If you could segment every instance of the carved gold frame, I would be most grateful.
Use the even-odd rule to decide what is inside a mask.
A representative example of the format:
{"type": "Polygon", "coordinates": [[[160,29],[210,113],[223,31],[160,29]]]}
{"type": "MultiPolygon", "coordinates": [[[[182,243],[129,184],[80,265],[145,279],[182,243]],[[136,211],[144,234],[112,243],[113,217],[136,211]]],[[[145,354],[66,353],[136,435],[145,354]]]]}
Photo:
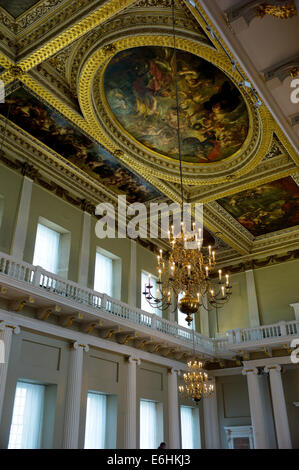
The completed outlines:
{"type": "MultiPolygon", "coordinates": [[[[79,100],[83,114],[90,127],[97,130],[98,139],[113,153],[117,152],[117,156],[139,172],[143,169],[152,176],[168,181],[179,182],[179,162],[150,150],[131,137],[117,122],[106,101],[103,85],[103,76],[110,59],[118,52],[129,48],[141,46],[160,46],[173,47],[173,37],[164,35],[135,35],[122,38],[110,45],[97,50],[88,58],[82,68],[79,79],[78,92],[79,100]],[[95,86],[100,82],[100,87],[95,86]]],[[[247,106],[250,125],[248,137],[240,150],[233,155],[219,162],[204,164],[196,164],[183,162],[184,183],[189,185],[216,184],[225,181],[227,176],[233,172],[235,176],[240,176],[249,171],[258,164],[268,151],[272,139],[271,117],[264,105],[258,111],[254,106],[247,91],[238,87],[238,76],[232,69],[230,61],[220,52],[208,46],[193,40],[178,37],[176,42],[179,49],[192,53],[212,63],[223,71],[239,89],[247,106]]]]}

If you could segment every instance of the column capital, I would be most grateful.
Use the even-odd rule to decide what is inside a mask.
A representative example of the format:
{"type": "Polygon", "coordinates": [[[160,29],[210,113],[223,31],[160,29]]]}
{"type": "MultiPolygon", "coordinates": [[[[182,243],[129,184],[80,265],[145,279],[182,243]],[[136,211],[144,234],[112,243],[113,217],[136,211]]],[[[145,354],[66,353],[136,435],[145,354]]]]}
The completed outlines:
{"type": "Polygon", "coordinates": [[[168,370],[168,374],[173,375],[179,375],[181,374],[181,370],[179,369],[173,368],[169,368],[168,370]]]}
{"type": "Polygon", "coordinates": [[[280,365],[279,364],[275,364],[273,365],[269,365],[264,368],[264,372],[268,373],[272,371],[275,371],[280,373],[282,369],[280,365]]]}
{"type": "Polygon", "coordinates": [[[136,363],[137,366],[140,366],[141,365],[141,361],[140,358],[138,358],[133,356],[129,356],[128,355],[127,360],[130,364],[132,364],[136,363]]]}
{"type": "Polygon", "coordinates": [[[2,331],[11,329],[13,334],[20,334],[21,330],[19,326],[15,324],[9,323],[4,322],[0,323],[0,330],[2,331]]]}
{"type": "Polygon", "coordinates": [[[78,341],[74,341],[72,344],[72,349],[76,350],[80,350],[78,349],[81,348],[84,350],[82,351],[88,352],[89,350],[89,346],[84,344],[79,343],[78,341]]]}
{"type": "Polygon", "coordinates": [[[247,375],[245,376],[252,375],[257,375],[259,374],[259,370],[255,367],[251,367],[253,368],[244,368],[242,371],[242,375],[247,375]]]}

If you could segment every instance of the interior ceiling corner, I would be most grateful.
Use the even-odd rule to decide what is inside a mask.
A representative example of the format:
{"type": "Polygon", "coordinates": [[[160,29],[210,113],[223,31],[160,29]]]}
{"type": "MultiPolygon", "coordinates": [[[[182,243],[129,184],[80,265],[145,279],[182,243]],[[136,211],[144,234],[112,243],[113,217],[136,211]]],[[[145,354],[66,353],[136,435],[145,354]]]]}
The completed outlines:
{"type": "MultiPolygon", "coordinates": [[[[70,181],[76,181],[76,192],[84,191],[93,204],[96,200],[94,194],[98,191],[111,201],[124,192],[129,195],[129,202],[163,200],[180,201],[179,180],[179,167],[172,113],[174,84],[172,63],[173,37],[170,0],[110,0],[106,2],[57,0],[48,5],[45,0],[24,2],[23,11],[5,8],[0,0],[1,35],[0,46],[0,77],[6,86],[7,100],[0,110],[4,120],[10,107],[7,150],[12,159],[10,140],[19,135],[19,149],[26,141],[26,158],[49,180],[55,175],[61,185],[67,173],[70,181]]],[[[223,261],[230,255],[232,263],[243,256],[260,257],[298,248],[298,184],[299,158],[292,142],[272,116],[277,106],[269,107],[270,100],[263,100],[262,106],[256,107],[250,89],[240,85],[240,79],[230,60],[237,59],[246,77],[251,80],[252,68],[247,66],[252,31],[259,26],[235,3],[226,20],[220,21],[221,5],[217,1],[214,13],[204,0],[196,10],[188,2],[179,0],[175,4],[183,144],[183,179],[186,202],[203,202],[205,206],[205,226],[219,239],[223,240],[223,261]],[[247,17],[247,49],[242,61],[238,55],[241,50],[231,38],[231,32],[240,17],[247,17]]],[[[263,68],[281,73],[279,58],[273,66],[263,68]]],[[[281,86],[286,86],[284,76],[281,86]]]]}

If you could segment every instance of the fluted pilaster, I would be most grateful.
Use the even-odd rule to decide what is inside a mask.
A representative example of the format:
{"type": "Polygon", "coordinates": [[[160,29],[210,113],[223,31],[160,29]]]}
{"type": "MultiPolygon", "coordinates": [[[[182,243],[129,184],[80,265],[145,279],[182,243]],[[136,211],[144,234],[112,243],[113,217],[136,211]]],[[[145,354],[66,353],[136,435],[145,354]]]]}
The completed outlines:
{"type": "Polygon", "coordinates": [[[19,326],[2,323],[4,324],[0,324],[0,420],[1,422],[2,411],[5,392],[7,375],[8,365],[11,348],[12,340],[12,335],[21,333],[19,326]]]}
{"type": "Polygon", "coordinates": [[[74,449],[78,448],[79,427],[80,415],[81,388],[82,384],[83,351],[88,352],[89,348],[87,345],[81,344],[74,341],[70,355],[70,360],[68,374],[67,389],[65,411],[63,446],[64,449],[74,449]]]}

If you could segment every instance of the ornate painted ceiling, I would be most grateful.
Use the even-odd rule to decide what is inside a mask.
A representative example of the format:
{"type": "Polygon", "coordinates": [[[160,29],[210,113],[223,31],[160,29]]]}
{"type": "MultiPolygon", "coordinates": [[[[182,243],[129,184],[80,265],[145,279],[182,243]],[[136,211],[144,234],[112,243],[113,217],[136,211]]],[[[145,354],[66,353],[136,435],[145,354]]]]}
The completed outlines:
{"type": "MultiPolygon", "coordinates": [[[[4,1],[0,2],[0,77],[6,85],[6,102],[0,106],[1,133],[6,135],[2,143],[2,162],[16,169],[28,167],[36,182],[55,192],[74,204],[83,203],[92,209],[99,201],[115,201],[117,194],[126,194],[129,202],[180,201],[178,148],[176,135],[176,112],[172,13],[170,0],[110,0],[106,2],[92,1],[50,0],[4,1]]],[[[258,108],[252,89],[242,86],[234,62],[235,57],[227,45],[228,56],[224,51],[225,40],[199,4],[197,11],[185,0],[176,0],[175,7],[177,55],[184,193],[187,202],[203,202],[206,237],[213,237],[220,250],[222,264],[231,264],[298,250],[299,246],[298,196],[299,166],[298,153],[272,115],[272,109],[264,103],[258,108]]],[[[244,67],[241,71],[247,79],[247,71],[244,67]]]]}

